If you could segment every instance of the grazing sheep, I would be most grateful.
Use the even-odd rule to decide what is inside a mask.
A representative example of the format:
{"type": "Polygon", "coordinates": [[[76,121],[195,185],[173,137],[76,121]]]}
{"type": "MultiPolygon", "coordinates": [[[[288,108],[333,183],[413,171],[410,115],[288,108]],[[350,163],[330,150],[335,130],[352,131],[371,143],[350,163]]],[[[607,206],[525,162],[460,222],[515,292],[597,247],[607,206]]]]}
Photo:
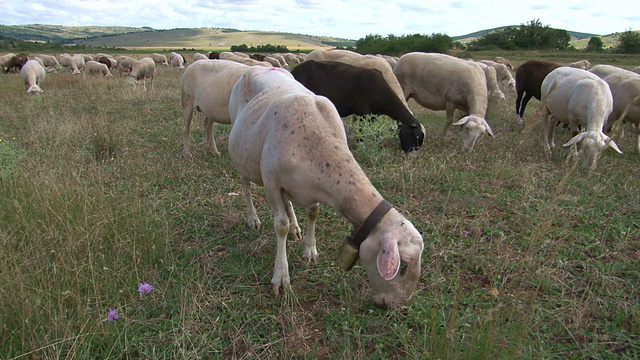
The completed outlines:
{"type": "Polygon", "coordinates": [[[45,79],[46,75],[46,71],[44,67],[36,60],[28,60],[22,67],[20,71],[20,75],[26,85],[26,90],[27,94],[34,95],[38,94],[44,92],[40,87],[41,82],[45,79]]]}
{"type": "Polygon", "coordinates": [[[588,70],[590,66],[590,62],[587,60],[582,60],[574,62],[568,65],[571,67],[577,68],[579,69],[588,70]]]}
{"type": "Polygon", "coordinates": [[[497,81],[503,93],[516,94],[515,81],[513,76],[508,68],[503,64],[488,60],[480,60],[480,62],[492,67],[496,70],[497,81]]]}
{"type": "Polygon", "coordinates": [[[44,66],[48,73],[49,72],[57,72],[56,70],[60,65],[60,64],[56,57],[51,55],[43,54],[38,54],[37,57],[39,57],[42,61],[44,66]]]}
{"type": "Polygon", "coordinates": [[[270,56],[264,56],[262,61],[265,61],[271,64],[271,66],[281,68],[283,67],[279,60],[274,57],[270,56]]]}
{"type": "Polygon", "coordinates": [[[183,154],[189,157],[189,132],[194,109],[205,114],[205,130],[206,138],[211,154],[220,155],[212,134],[213,123],[227,124],[231,123],[229,116],[229,98],[234,85],[240,77],[250,66],[227,60],[207,60],[193,62],[185,71],[180,82],[183,119],[183,154]]]}
{"type": "Polygon", "coordinates": [[[171,52],[170,57],[171,65],[179,71],[185,69],[185,61],[184,57],[180,54],[179,53],[171,52]]]}
{"type": "Polygon", "coordinates": [[[543,115],[543,125],[545,132],[545,150],[550,157],[551,148],[555,146],[553,138],[554,129],[558,122],[568,124],[575,136],[564,145],[565,147],[572,146],[572,155],[578,155],[576,143],[581,143],[580,153],[582,161],[581,165],[583,169],[593,170],[603,150],[609,147],[621,153],[615,142],[602,132],[603,126],[607,118],[613,109],[613,97],[607,83],[594,74],[584,70],[571,67],[560,67],[551,71],[545,78],[541,86],[543,115]],[[586,128],[586,132],[577,133],[578,125],[586,128]]]}
{"type": "Polygon", "coordinates": [[[527,103],[533,97],[540,101],[541,97],[541,86],[544,79],[551,71],[561,66],[560,64],[542,60],[529,60],[519,66],[515,73],[516,91],[517,96],[516,101],[516,119],[519,124],[523,123],[523,117],[527,103]]]}
{"type": "Polygon", "coordinates": [[[512,71],[514,70],[509,60],[503,57],[495,57],[493,61],[497,63],[505,65],[510,71],[512,71]]]}
{"type": "Polygon", "coordinates": [[[24,64],[29,60],[29,58],[26,54],[22,53],[13,56],[5,66],[7,67],[4,70],[5,73],[9,73],[9,71],[14,70],[19,72],[24,64]]]}
{"type": "MultiPolygon", "coordinates": [[[[349,220],[358,231],[345,245],[353,250],[341,254],[352,255],[348,260],[357,261],[358,254],[366,270],[373,293],[373,301],[377,306],[395,308],[407,302],[415,289],[420,273],[421,254],[424,246],[422,237],[415,227],[386,201],[368,179],[349,150],[343,123],[335,108],[327,98],[315,95],[296,81],[287,70],[276,68],[250,67],[233,87],[229,105],[232,127],[229,137],[229,152],[232,161],[241,175],[245,195],[248,226],[258,230],[260,222],[251,198],[251,182],[264,186],[267,200],[272,211],[277,242],[277,248],[272,285],[276,296],[281,288],[291,289],[286,247],[287,234],[299,239],[303,237],[295,216],[292,203],[307,208],[307,227],[303,242],[303,257],[308,262],[316,262],[318,258],[315,234],[315,225],[320,203],[330,206],[349,220]]],[[[348,269],[354,264],[350,261],[343,264],[343,268],[348,269]]]]}
{"type": "Polygon", "coordinates": [[[153,90],[153,80],[155,76],[156,70],[156,64],[154,60],[150,57],[144,57],[134,63],[128,77],[135,80],[134,85],[141,79],[142,79],[144,90],[147,91],[146,84],[146,80],[149,79],[153,90]]]}
{"type": "Polygon", "coordinates": [[[482,69],[485,74],[485,78],[487,85],[487,89],[489,96],[497,96],[504,101],[506,98],[499,85],[497,80],[497,76],[496,69],[493,67],[488,65],[481,62],[476,62],[482,69]]]}
{"type": "Polygon", "coordinates": [[[205,60],[209,59],[206,55],[196,52],[193,57],[193,62],[201,60],[205,60]]]}
{"type": "Polygon", "coordinates": [[[15,55],[15,53],[8,53],[1,56],[0,57],[0,67],[5,68],[7,65],[10,61],[15,55]]]}
{"type": "Polygon", "coordinates": [[[81,54],[73,54],[75,55],[71,56],[71,60],[72,74],[80,74],[81,72],[84,68],[86,62],[85,57],[81,54]]]}
{"type": "Polygon", "coordinates": [[[99,57],[97,61],[100,63],[105,64],[109,70],[112,68],[112,63],[110,59],[106,56],[101,56],[103,57],[99,57]]]}
{"type": "Polygon", "coordinates": [[[219,57],[220,53],[218,52],[210,52],[208,56],[209,59],[219,59],[219,57]]]}
{"type": "Polygon", "coordinates": [[[394,74],[394,71],[386,60],[383,59],[374,55],[363,55],[347,50],[339,50],[335,49],[329,50],[316,49],[308,54],[305,59],[305,61],[309,60],[324,61],[337,61],[357,66],[361,66],[379,70],[383,75],[385,79],[407,108],[409,108],[403,94],[403,90],[394,74]]]}
{"type": "Polygon", "coordinates": [[[95,61],[87,61],[85,64],[85,69],[86,73],[93,74],[98,74],[104,77],[113,77],[107,65],[106,64],[95,61]]]}
{"type": "Polygon", "coordinates": [[[157,53],[154,53],[149,56],[149,57],[154,60],[154,61],[156,64],[160,64],[168,66],[169,64],[167,59],[165,55],[157,53]]]}
{"type": "Polygon", "coordinates": [[[405,99],[413,98],[420,105],[432,110],[446,110],[446,124],[440,136],[444,137],[450,125],[460,125],[463,129],[463,141],[462,150],[471,151],[479,139],[486,133],[493,137],[493,131],[485,119],[488,103],[487,85],[484,71],[477,63],[442,54],[414,52],[401,56],[394,71],[403,89],[405,99]],[[469,114],[453,124],[453,116],[456,109],[469,114]]]}
{"type": "Polygon", "coordinates": [[[636,138],[636,147],[640,153],[640,75],[625,69],[609,65],[597,65],[588,70],[602,79],[608,84],[613,96],[613,110],[604,127],[605,133],[609,134],[615,124],[620,120],[623,124],[630,123],[635,126],[636,138]]]}
{"type": "Polygon", "coordinates": [[[380,72],[374,69],[352,65],[340,62],[308,60],[294,67],[291,72],[295,79],[317,95],[325,96],[333,103],[341,117],[352,115],[386,115],[398,122],[398,126],[401,149],[407,154],[411,154],[422,146],[425,135],[425,129],[404,105],[401,100],[393,91],[380,72]]]}
{"type": "Polygon", "coordinates": [[[119,73],[130,73],[133,66],[133,65],[137,60],[131,57],[127,56],[120,56],[115,60],[117,60],[119,73]]]}

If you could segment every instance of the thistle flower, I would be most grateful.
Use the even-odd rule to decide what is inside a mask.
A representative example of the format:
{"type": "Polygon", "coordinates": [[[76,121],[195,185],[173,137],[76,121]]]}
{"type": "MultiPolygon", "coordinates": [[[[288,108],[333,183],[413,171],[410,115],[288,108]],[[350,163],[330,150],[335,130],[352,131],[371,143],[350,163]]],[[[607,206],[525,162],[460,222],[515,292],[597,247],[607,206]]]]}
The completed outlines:
{"type": "Polygon", "coordinates": [[[143,294],[149,293],[153,290],[153,286],[148,283],[144,282],[143,282],[139,284],[138,288],[138,292],[139,292],[143,294]]]}
{"type": "Polygon", "coordinates": [[[119,316],[117,312],[117,309],[108,309],[108,313],[107,320],[110,321],[115,321],[119,319],[119,316]]]}

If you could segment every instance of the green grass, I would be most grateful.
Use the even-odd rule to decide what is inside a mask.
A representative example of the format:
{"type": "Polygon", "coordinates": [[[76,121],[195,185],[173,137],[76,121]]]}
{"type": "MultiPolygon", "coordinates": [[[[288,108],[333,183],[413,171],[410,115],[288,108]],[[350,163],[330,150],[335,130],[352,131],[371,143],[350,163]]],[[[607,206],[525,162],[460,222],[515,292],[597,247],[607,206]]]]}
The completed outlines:
{"type": "MultiPolygon", "coordinates": [[[[332,261],[351,225],[334,210],[322,205],[317,228],[319,264],[306,267],[300,242],[288,242],[293,292],[274,298],[270,284],[275,254],[273,223],[262,189],[254,186],[254,198],[263,227],[258,231],[246,229],[242,187],[225,148],[230,127],[218,124],[213,129],[222,156],[212,157],[203,143],[203,115],[197,114],[192,125],[192,159],[182,159],[179,74],[161,67],[152,91],[134,90],[122,77],[109,80],[60,73],[46,75],[42,97],[28,97],[19,76],[10,73],[0,85],[0,227],[0,359],[86,358],[231,358],[422,359],[637,358],[640,354],[640,205],[638,156],[630,136],[616,139],[624,154],[607,151],[592,174],[584,174],[565,162],[565,149],[558,147],[550,160],[544,156],[541,130],[534,115],[538,102],[529,103],[525,129],[515,124],[513,102],[492,101],[488,117],[496,138],[484,138],[472,153],[460,153],[461,133],[455,128],[440,139],[445,114],[410,105],[428,132],[423,149],[415,159],[402,157],[393,123],[387,119],[358,123],[350,143],[354,155],[379,191],[409,219],[424,236],[423,273],[411,302],[397,310],[379,310],[372,303],[365,273],[360,264],[345,274],[332,261]],[[138,294],[137,284],[148,281],[155,289],[149,294],[138,294]],[[108,309],[118,309],[119,321],[106,321],[108,309]]],[[[562,144],[571,135],[558,128],[555,143],[562,144]]],[[[299,222],[304,225],[304,213],[298,208],[299,222]]]]}

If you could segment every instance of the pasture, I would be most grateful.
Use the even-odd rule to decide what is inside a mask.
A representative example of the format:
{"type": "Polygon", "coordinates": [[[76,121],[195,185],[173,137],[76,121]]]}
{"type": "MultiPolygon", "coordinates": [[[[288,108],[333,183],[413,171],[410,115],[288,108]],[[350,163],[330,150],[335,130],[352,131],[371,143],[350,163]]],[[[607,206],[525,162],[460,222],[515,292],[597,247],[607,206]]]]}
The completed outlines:
{"type": "MultiPolygon", "coordinates": [[[[18,74],[3,75],[0,84],[0,231],[0,359],[72,358],[77,359],[256,359],[378,359],[639,358],[640,349],[640,157],[630,134],[614,138],[624,154],[607,150],[591,175],[580,172],[560,145],[572,137],[565,129],[556,129],[556,148],[551,159],[545,157],[535,98],[528,104],[524,127],[515,123],[514,94],[505,101],[491,100],[487,117],[496,138],[484,137],[471,153],[459,152],[462,134],[455,127],[442,139],[439,135],[444,123],[445,113],[428,111],[410,101],[414,113],[427,130],[424,146],[416,157],[406,159],[401,152],[394,123],[387,119],[353,124],[352,152],[375,186],[422,233],[425,243],[421,279],[410,303],[395,310],[380,310],[372,304],[366,275],[360,263],[345,274],[333,261],[352,225],[332,209],[321,205],[317,228],[319,263],[307,267],[302,258],[302,243],[288,240],[292,292],[274,298],[270,284],[276,249],[273,222],[261,188],[254,187],[254,200],[263,226],[257,231],[246,229],[241,183],[225,149],[230,126],[214,125],[214,134],[221,156],[213,157],[202,143],[204,117],[196,112],[192,126],[192,158],[182,158],[179,73],[168,67],[160,67],[152,89],[146,92],[120,77],[105,79],[67,73],[47,74],[41,96],[29,97],[18,74]],[[146,281],[154,287],[150,293],[138,293],[138,285],[146,281]],[[119,320],[107,321],[108,309],[117,309],[119,320]]],[[[304,227],[304,210],[297,209],[299,223],[304,227]]]]}

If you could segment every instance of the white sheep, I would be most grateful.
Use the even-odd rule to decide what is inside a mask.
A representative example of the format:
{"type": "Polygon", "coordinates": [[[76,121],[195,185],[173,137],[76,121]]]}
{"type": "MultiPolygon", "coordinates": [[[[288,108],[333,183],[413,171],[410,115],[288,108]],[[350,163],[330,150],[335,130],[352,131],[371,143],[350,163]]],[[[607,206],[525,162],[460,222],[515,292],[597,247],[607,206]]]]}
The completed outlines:
{"type": "Polygon", "coordinates": [[[85,63],[85,69],[86,73],[93,74],[98,74],[104,77],[113,77],[107,65],[103,63],[100,63],[96,61],[90,60],[85,63]]]}
{"type": "Polygon", "coordinates": [[[175,69],[180,71],[185,69],[185,63],[184,58],[181,54],[173,52],[171,52],[170,57],[171,64],[175,69]]]}
{"type": "Polygon", "coordinates": [[[617,122],[621,122],[623,124],[630,123],[635,126],[636,138],[636,147],[640,153],[640,74],[614,66],[601,64],[592,67],[589,71],[601,78],[608,84],[613,96],[613,110],[604,127],[606,133],[609,134],[617,122]]]}
{"type": "Polygon", "coordinates": [[[440,136],[444,137],[450,125],[458,125],[463,127],[463,141],[462,150],[471,151],[479,139],[486,133],[493,137],[493,131],[485,119],[488,105],[488,98],[486,78],[481,66],[474,62],[468,61],[444,54],[413,52],[400,57],[394,71],[402,87],[405,99],[413,98],[419,105],[432,110],[446,110],[446,123],[440,136]],[[453,124],[453,116],[456,109],[469,114],[453,124]]]}
{"type": "Polygon", "coordinates": [[[608,146],[621,153],[615,142],[602,132],[603,126],[607,118],[613,109],[613,97],[607,83],[594,74],[582,69],[570,67],[559,67],[550,72],[545,78],[541,87],[541,98],[543,113],[543,125],[545,132],[545,150],[550,157],[551,148],[555,146],[553,138],[554,130],[558,122],[568,124],[575,136],[562,146],[572,146],[572,155],[578,155],[576,144],[581,143],[580,155],[582,160],[582,168],[590,170],[594,169],[601,154],[608,146]],[[577,134],[578,125],[582,126],[586,131],[577,134]]]}
{"type": "Polygon", "coordinates": [[[41,82],[45,79],[46,75],[46,71],[44,67],[41,63],[36,60],[28,60],[21,69],[20,74],[21,77],[25,83],[26,89],[27,94],[34,95],[44,92],[40,87],[41,82]]]}
{"type": "Polygon", "coordinates": [[[56,70],[60,65],[60,64],[56,57],[51,55],[43,54],[38,54],[37,57],[39,57],[42,61],[44,65],[47,72],[57,72],[56,70]]]}
{"type": "Polygon", "coordinates": [[[131,57],[122,55],[116,58],[117,63],[117,67],[120,74],[125,73],[129,74],[134,64],[137,60],[136,59],[131,57]]]}
{"type": "MultiPolygon", "coordinates": [[[[295,216],[292,203],[307,208],[307,227],[303,242],[303,258],[308,262],[316,262],[318,257],[315,234],[315,225],[320,203],[330,206],[348,219],[358,230],[346,246],[351,248],[352,261],[357,260],[358,253],[367,273],[373,292],[373,301],[378,306],[397,307],[408,301],[416,286],[420,273],[420,263],[423,246],[422,236],[410,222],[388,204],[368,179],[349,150],[343,123],[333,104],[325,97],[315,95],[295,80],[287,70],[276,68],[250,67],[237,82],[232,91],[229,108],[232,124],[229,140],[230,158],[241,175],[247,209],[247,225],[259,229],[260,222],[251,198],[251,182],[264,186],[268,203],[272,210],[277,241],[277,249],[272,284],[276,296],[281,288],[291,289],[286,248],[287,234],[299,239],[303,237],[295,216]]],[[[347,269],[353,264],[345,264],[347,269]]]]}
{"type": "Polygon", "coordinates": [[[156,64],[154,60],[150,57],[145,57],[141,59],[134,62],[131,70],[129,73],[129,78],[134,79],[134,86],[141,79],[142,79],[144,90],[147,91],[146,84],[146,80],[149,79],[153,90],[153,80],[155,76],[156,70],[156,64]]]}
{"type": "Polygon", "coordinates": [[[506,65],[489,60],[480,60],[480,62],[492,67],[496,70],[497,81],[503,93],[515,94],[516,92],[515,80],[510,70],[506,65]]]}
{"type": "Polygon", "coordinates": [[[7,53],[1,56],[0,57],[0,68],[4,68],[11,60],[16,54],[14,53],[7,53]]]}
{"type": "Polygon", "coordinates": [[[201,60],[208,60],[208,56],[197,52],[193,54],[193,62],[195,62],[201,60]]]}
{"type": "Polygon", "coordinates": [[[185,71],[180,81],[183,124],[182,138],[183,142],[183,155],[190,156],[189,135],[192,117],[195,109],[202,112],[205,117],[205,133],[210,152],[215,155],[220,155],[212,133],[213,123],[230,124],[229,109],[229,98],[234,85],[240,77],[250,66],[228,60],[207,60],[194,61],[185,71]]]}
{"type": "Polygon", "coordinates": [[[497,80],[497,76],[496,69],[493,67],[488,65],[481,62],[476,62],[482,69],[485,74],[485,79],[487,84],[487,88],[489,96],[497,96],[504,101],[506,98],[499,85],[497,80]]]}
{"type": "Polygon", "coordinates": [[[570,67],[578,68],[579,69],[588,70],[590,66],[590,62],[589,61],[585,59],[586,60],[582,60],[574,62],[569,64],[570,67]]]}
{"type": "Polygon", "coordinates": [[[72,74],[80,74],[81,72],[84,68],[86,60],[83,54],[74,54],[71,58],[71,64],[72,74]]]}
{"type": "Polygon", "coordinates": [[[168,66],[169,64],[166,56],[162,54],[158,53],[154,53],[148,56],[152,59],[153,59],[156,64],[160,64],[168,66]]]}

